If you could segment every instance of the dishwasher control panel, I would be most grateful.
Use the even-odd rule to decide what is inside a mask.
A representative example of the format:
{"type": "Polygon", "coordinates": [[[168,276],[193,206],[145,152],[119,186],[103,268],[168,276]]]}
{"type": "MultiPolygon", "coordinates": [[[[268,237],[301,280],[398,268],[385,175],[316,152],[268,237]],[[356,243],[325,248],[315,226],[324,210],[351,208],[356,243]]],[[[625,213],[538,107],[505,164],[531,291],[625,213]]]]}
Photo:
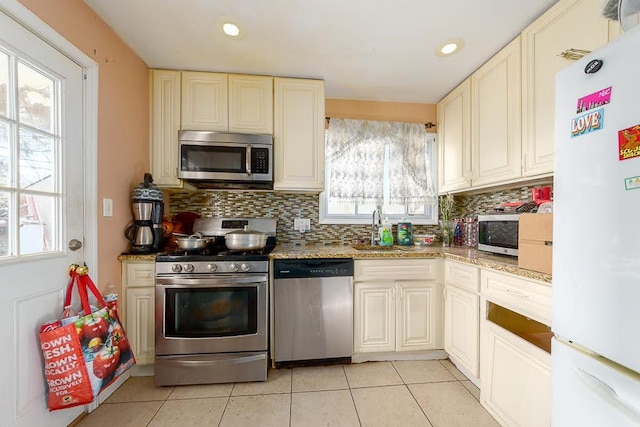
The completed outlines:
{"type": "Polygon", "coordinates": [[[353,259],[332,258],[330,259],[307,259],[285,260],[274,260],[274,279],[293,278],[333,277],[344,277],[353,276],[354,270],[353,259]]]}

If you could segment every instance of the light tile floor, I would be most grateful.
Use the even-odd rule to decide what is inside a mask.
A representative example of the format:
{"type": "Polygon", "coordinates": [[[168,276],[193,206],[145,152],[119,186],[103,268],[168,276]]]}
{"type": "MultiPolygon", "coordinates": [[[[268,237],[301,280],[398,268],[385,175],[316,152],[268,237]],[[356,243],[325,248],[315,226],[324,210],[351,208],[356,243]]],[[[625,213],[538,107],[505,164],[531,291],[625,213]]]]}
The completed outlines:
{"type": "Polygon", "coordinates": [[[479,390],[461,374],[449,360],[436,361],[416,361],[370,362],[357,364],[270,370],[267,382],[167,387],[154,387],[152,377],[134,377],[128,380],[103,404],[79,423],[80,427],[103,426],[131,427],[148,426],[281,426],[285,427],[310,426],[443,426],[496,426],[500,425],[478,404],[479,390]]]}

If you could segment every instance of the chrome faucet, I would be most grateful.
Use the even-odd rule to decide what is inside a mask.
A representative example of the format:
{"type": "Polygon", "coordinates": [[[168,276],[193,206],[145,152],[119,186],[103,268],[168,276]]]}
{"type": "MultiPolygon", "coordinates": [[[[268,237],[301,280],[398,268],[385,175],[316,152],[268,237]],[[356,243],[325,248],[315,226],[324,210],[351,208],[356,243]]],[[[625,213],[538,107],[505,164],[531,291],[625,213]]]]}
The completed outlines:
{"type": "Polygon", "coordinates": [[[371,246],[376,245],[376,226],[382,225],[381,224],[381,213],[379,209],[375,209],[372,214],[372,219],[371,240],[371,246]],[[377,217],[377,222],[376,219],[376,215],[377,217]]]}

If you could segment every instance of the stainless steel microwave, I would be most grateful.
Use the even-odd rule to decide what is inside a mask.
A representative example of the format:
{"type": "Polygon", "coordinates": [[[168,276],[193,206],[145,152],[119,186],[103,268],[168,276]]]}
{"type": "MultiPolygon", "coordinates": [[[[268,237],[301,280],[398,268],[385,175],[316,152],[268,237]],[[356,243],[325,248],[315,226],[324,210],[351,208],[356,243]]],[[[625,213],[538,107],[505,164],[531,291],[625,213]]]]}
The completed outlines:
{"type": "Polygon", "coordinates": [[[487,215],[478,215],[478,250],[486,251],[499,254],[514,256],[518,257],[518,236],[519,214],[505,213],[499,213],[487,215]]]}
{"type": "Polygon", "coordinates": [[[179,132],[179,162],[178,177],[191,183],[195,186],[201,188],[238,189],[273,189],[273,135],[261,135],[215,132],[209,131],[192,131],[184,130],[179,132]]]}

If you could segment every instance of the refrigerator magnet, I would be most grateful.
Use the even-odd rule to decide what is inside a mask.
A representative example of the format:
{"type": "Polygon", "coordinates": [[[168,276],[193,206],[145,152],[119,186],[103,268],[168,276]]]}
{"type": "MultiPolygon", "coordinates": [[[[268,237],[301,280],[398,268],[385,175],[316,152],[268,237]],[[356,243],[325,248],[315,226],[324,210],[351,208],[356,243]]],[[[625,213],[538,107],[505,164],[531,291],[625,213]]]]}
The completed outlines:
{"type": "Polygon", "coordinates": [[[593,111],[573,119],[572,118],[571,131],[571,138],[577,137],[587,133],[593,132],[602,129],[604,120],[604,109],[600,107],[600,109],[593,111]]]}
{"type": "Polygon", "coordinates": [[[618,131],[619,155],[619,160],[626,160],[640,156],[640,125],[635,125],[635,126],[618,131]]]}
{"type": "Polygon", "coordinates": [[[632,190],[639,189],[640,187],[640,176],[635,176],[633,177],[625,178],[625,190],[632,190]]]}
{"type": "Polygon", "coordinates": [[[609,103],[611,98],[611,93],[612,87],[610,87],[603,89],[578,99],[577,104],[577,108],[576,115],[592,109],[605,105],[609,103]]]}

